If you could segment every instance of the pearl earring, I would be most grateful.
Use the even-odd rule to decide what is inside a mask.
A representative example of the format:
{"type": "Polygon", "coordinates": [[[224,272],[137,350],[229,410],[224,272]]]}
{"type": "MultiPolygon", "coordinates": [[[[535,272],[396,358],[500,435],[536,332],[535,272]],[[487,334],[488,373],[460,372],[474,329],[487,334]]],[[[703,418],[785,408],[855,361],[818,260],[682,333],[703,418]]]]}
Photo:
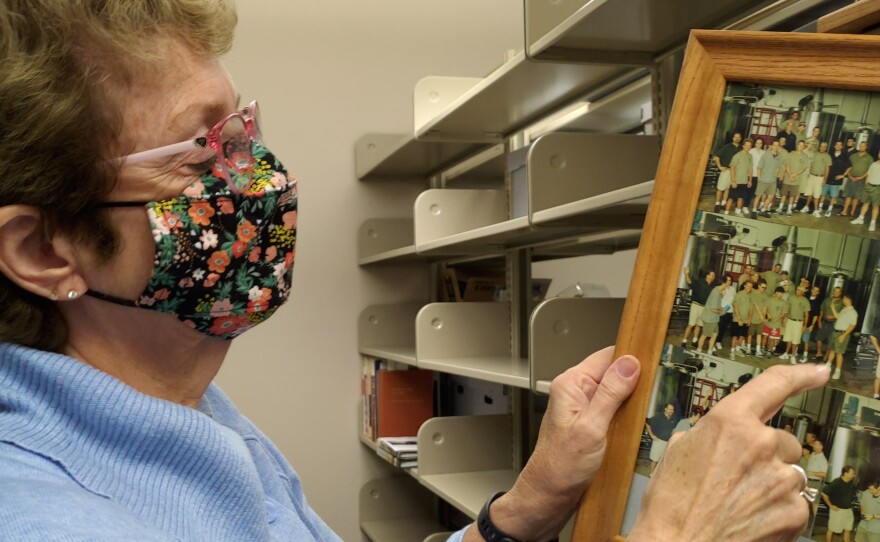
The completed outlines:
{"type": "Polygon", "coordinates": [[[58,296],[57,292],[53,290],[54,291],[51,291],[49,296],[52,301],[56,301],[58,300],[58,296]]]}
{"type": "Polygon", "coordinates": [[[76,290],[70,290],[67,295],[68,299],[73,300],[77,298],[79,294],[78,293],[76,290]]]}

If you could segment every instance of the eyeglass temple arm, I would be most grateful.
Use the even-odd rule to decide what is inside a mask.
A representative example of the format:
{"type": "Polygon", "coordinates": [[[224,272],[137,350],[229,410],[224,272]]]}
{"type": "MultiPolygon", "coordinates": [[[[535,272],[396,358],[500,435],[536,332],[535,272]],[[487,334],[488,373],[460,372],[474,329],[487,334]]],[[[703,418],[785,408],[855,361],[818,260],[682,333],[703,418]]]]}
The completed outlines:
{"type": "Polygon", "coordinates": [[[121,165],[135,164],[188,151],[197,148],[205,148],[207,145],[207,140],[204,136],[199,138],[144,151],[128,155],[121,158],[121,165]]]}

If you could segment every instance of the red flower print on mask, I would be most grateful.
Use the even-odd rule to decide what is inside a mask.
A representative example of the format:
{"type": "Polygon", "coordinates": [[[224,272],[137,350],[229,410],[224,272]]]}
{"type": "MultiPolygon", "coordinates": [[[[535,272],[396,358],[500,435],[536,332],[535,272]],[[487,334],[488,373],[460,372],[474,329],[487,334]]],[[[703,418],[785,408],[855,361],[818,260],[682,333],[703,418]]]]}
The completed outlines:
{"type": "Polygon", "coordinates": [[[231,199],[227,198],[217,198],[217,204],[219,209],[222,214],[231,214],[235,212],[234,204],[231,199]]]}
{"type": "Polygon", "coordinates": [[[191,204],[187,212],[192,219],[194,224],[205,226],[210,225],[210,219],[215,213],[214,209],[208,202],[202,201],[196,201],[191,204]]]}
{"type": "Polygon", "coordinates": [[[258,301],[252,301],[248,303],[247,312],[250,313],[255,313],[265,311],[268,307],[268,303],[259,299],[258,301]]]}
{"type": "Polygon", "coordinates": [[[291,211],[286,213],[282,217],[283,222],[285,229],[292,230],[296,229],[297,223],[297,211],[291,211]]]}
{"type": "Polygon", "coordinates": [[[277,248],[274,246],[270,246],[266,248],[265,255],[265,261],[269,262],[273,260],[277,257],[277,248]]]}
{"type": "Polygon", "coordinates": [[[170,291],[166,288],[164,288],[154,293],[156,294],[154,294],[155,299],[160,300],[164,300],[168,298],[170,294],[170,291]]]}
{"type": "Polygon", "coordinates": [[[210,329],[211,333],[218,336],[221,336],[234,333],[250,323],[246,315],[238,315],[236,316],[223,316],[216,319],[210,329]]]}
{"type": "Polygon", "coordinates": [[[209,257],[208,266],[209,270],[219,273],[223,273],[231,261],[229,255],[224,251],[216,251],[209,257]]]}
{"type": "Polygon", "coordinates": [[[203,283],[204,287],[213,287],[219,279],[220,275],[216,273],[210,273],[203,283]]]}
{"type": "Polygon", "coordinates": [[[233,311],[233,306],[229,299],[222,300],[218,300],[213,304],[210,312],[211,316],[217,317],[227,315],[233,311]]]}
{"type": "Polygon", "coordinates": [[[261,248],[259,247],[254,247],[251,251],[248,257],[248,261],[252,263],[258,261],[260,257],[261,253],[261,248]]]}
{"type": "Polygon", "coordinates": [[[239,258],[243,256],[247,248],[247,244],[241,241],[237,241],[233,243],[231,250],[232,256],[234,258],[239,258]]]}
{"type": "Polygon", "coordinates": [[[170,231],[176,231],[181,227],[180,221],[180,217],[171,213],[166,211],[164,214],[165,221],[170,231]]]}
{"type": "Polygon", "coordinates": [[[256,234],[256,229],[250,221],[246,220],[238,226],[237,231],[238,236],[240,241],[248,242],[254,238],[256,234]]]}

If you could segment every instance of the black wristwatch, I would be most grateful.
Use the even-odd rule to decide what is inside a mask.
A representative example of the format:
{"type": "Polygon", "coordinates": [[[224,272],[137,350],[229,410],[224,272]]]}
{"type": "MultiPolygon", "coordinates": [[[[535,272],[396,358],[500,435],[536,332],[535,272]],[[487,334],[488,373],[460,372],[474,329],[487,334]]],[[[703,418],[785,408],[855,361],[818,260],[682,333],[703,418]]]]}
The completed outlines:
{"type": "Polygon", "coordinates": [[[495,526],[489,516],[489,509],[491,504],[507,492],[502,491],[494,494],[486,501],[479,513],[476,521],[478,530],[481,536],[488,542],[520,542],[509,536],[495,526]]]}

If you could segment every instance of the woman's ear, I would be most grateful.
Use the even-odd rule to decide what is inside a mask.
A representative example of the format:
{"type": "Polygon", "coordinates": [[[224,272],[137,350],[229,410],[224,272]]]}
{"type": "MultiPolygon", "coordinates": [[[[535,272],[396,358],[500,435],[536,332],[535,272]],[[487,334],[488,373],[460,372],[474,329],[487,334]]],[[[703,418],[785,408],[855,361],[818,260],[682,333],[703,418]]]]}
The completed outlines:
{"type": "Polygon", "coordinates": [[[25,205],[0,206],[0,271],[10,280],[23,289],[40,296],[56,300],[59,296],[66,299],[69,291],[85,292],[85,281],[77,271],[74,247],[69,239],[59,235],[50,240],[46,237],[45,218],[38,208],[25,205]]]}

